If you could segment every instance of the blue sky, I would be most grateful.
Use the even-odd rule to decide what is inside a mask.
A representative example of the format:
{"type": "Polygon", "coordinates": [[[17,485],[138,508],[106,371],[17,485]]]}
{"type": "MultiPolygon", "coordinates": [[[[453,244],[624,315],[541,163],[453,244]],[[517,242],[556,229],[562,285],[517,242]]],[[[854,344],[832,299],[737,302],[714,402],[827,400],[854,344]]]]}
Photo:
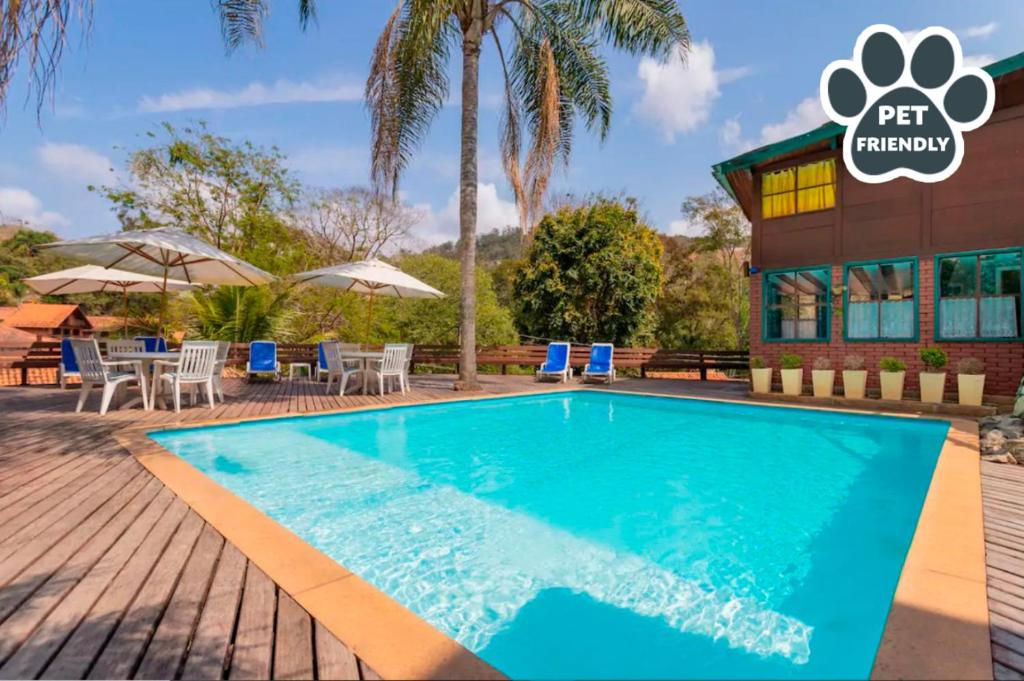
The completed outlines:
{"type": "MultiPolygon", "coordinates": [[[[301,180],[324,187],[367,183],[369,124],[361,96],[371,49],[393,3],[383,0],[320,0],[320,24],[304,34],[299,29],[293,0],[274,0],[264,50],[247,48],[226,56],[209,0],[102,0],[96,3],[93,31],[86,45],[75,41],[67,53],[53,107],[46,110],[40,127],[22,79],[11,87],[7,119],[0,131],[0,215],[27,220],[66,236],[100,233],[118,228],[105,202],[84,188],[91,183],[115,182],[127,151],[145,144],[144,134],[165,120],[179,125],[202,118],[218,133],[282,148],[301,180]]],[[[871,23],[889,23],[906,31],[942,24],[956,32],[970,61],[983,64],[1024,50],[1024,3],[984,1],[747,2],[705,2],[681,2],[695,44],[688,65],[644,61],[607,51],[615,101],[611,135],[601,144],[580,127],[571,164],[555,178],[553,192],[624,192],[640,199],[651,225],[664,232],[686,233],[678,207],[686,196],[711,190],[710,165],[752,147],[804,131],[825,120],[815,95],[821,70],[833,59],[850,57],[857,34],[871,23]]],[[[404,197],[422,211],[415,237],[424,244],[453,237],[457,232],[458,110],[449,106],[441,115],[403,182],[404,197]]],[[[493,49],[485,49],[482,76],[480,230],[515,222],[512,198],[497,161],[497,124],[500,81],[493,49]]]]}

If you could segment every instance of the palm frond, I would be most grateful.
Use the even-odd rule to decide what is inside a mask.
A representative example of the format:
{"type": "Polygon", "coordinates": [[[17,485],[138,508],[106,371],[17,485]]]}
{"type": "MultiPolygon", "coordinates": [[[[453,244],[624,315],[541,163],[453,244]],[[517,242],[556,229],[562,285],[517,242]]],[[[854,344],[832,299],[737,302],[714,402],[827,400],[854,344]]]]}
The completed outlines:
{"type": "Polygon", "coordinates": [[[41,117],[45,103],[52,100],[57,75],[70,30],[76,20],[81,26],[83,34],[87,36],[92,22],[93,0],[5,0],[0,6],[0,116],[6,115],[8,89],[24,59],[27,63],[29,95],[35,94],[37,117],[41,117]]]}
{"type": "Polygon", "coordinates": [[[447,101],[450,89],[447,69],[452,47],[460,35],[453,13],[461,0],[410,0],[399,4],[387,22],[374,50],[365,92],[367,105],[371,115],[371,177],[378,190],[396,194],[400,176],[419,147],[435,117],[447,101]]]}
{"type": "Polygon", "coordinates": [[[616,48],[632,54],[643,54],[665,59],[676,49],[683,57],[689,51],[690,39],[688,27],[676,0],[575,0],[574,5],[579,24],[592,28],[616,48]]]}
{"type": "Polygon", "coordinates": [[[222,37],[229,51],[234,50],[247,42],[251,42],[261,47],[263,46],[263,24],[269,13],[269,7],[266,0],[213,0],[220,19],[222,37]]]}

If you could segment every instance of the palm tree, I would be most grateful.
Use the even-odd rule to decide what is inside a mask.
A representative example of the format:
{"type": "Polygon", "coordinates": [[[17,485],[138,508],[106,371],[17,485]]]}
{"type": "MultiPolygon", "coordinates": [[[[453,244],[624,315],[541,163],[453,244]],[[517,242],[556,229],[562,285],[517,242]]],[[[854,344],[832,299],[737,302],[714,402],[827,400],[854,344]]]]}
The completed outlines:
{"type": "MultiPolygon", "coordinates": [[[[505,170],[516,197],[525,236],[535,220],[556,161],[568,162],[577,115],[603,139],[609,130],[612,107],[607,66],[599,51],[603,43],[631,54],[667,58],[675,49],[684,57],[689,47],[688,28],[675,0],[398,0],[373,53],[365,94],[372,121],[371,174],[377,188],[397,195],[398,181],[450,94],[447,71],[454,48],[462,48],[461,113],[460,245],[461,272],[459,389],[477,390],[475,339],[475,264],[477,196],[479,77],[480,56],[486,39],[492,41],[504,75],[504,99],[501,147],[505,170]],[[520,157],[525,140],[528,144],[525,160],[520,157]]],[[[0,112],[20,59],[26,59],[32,85],[36,88],[40,111],[51,88],[72,17],[78,14],[87,27],[94,0],[22,0],[0,23],[0,112]]],[[[247,41],[260,43],[269,0],[214,0],[229,50],[247,41]]],[[[297,0],[303,28],[315,20],[315,0],[297,0]]]]}
{"type": "Polygon", "coordinates": [[[505,78],[501,147],[504,168],[514,191],[525,236],[536,216],[556,161],[568,162],[576,115],[603,139],[608,132],[612,108],[607,65],[598,50],[603,42],[634,55],[643,54],[666,58],[676,49],[684,56],[689,46],[688,29],[675,0],[399,0],[376,45],[365,92],[372,119],[372,176],[379,189],[397,192],[399,178],[449,96],[448,66],[454,49],[462,48],[461,99],[460,242],[461,279],[459,389],[478,390],[475,343],[475,262],[478,170],[478,121],[480,56],[486,39],[492,41],[505,78]],[[525,161],[520,160],[525,134],[529,142],[525,161]]]}

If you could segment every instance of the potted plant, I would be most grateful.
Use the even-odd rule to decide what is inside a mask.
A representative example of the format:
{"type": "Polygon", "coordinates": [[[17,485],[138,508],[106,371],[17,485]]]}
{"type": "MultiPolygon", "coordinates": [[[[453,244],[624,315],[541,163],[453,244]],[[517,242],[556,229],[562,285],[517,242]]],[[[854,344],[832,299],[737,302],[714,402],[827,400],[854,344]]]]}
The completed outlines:
{"type": "Polygon", "coordinates": [[[943,370],[949,360],[945,351],[937,347],[925,347],[920,350],[920,357],[926,369],[919,374],[920,392],[921,402],[942,404],[944,397],[944,387],[947,373],[943,370]]]}
{"type": "Polygon", "coordinates": [[[801,356],[793,353],[785,353],[780,356],[780,361],[783,389],[783,393],[787,395],[800,395],[802,391],[803,373],[803,361],[801,356]]]}
{"type": "Polygon", "coordinates": [[[882,399],[889,400],[902,400],[904,382],[906,370],[906,364],[900,359],[893,357],[882,357],[879,363],[880,371],[881,395],[882,399]]]}
{"type": "Polygon", "coordinates": [[[843,382],[844,396],[848,399],[864,399],[866,386],[867,374],[864,357],[859,355],[847,355],[844,359],[843,382]]]}
{"type": "Polygon", "coordinates": [[[816,358],[813,363],[812,375],[813,393],[815,397],[833,397],[834,385],[835,372],[832,368],[831,361],[828,357],[821,356],[816,358]]]}
{"type": "Polygon", "coordinates": [[[764,359],[760,357],[755,357],[750,359],[750,368],[752,387],[752,391],[756,393],[771,393],[772,368],[766,366],[764,359]]]}
{"type": "Polygon", "coordinates": [[[961,405],[981,406],[982,402],[985,379],[983,362],[975,358],[963,358],[958,364],[958,373],[957,377],[958,387],[958,400],[961,405]]]}

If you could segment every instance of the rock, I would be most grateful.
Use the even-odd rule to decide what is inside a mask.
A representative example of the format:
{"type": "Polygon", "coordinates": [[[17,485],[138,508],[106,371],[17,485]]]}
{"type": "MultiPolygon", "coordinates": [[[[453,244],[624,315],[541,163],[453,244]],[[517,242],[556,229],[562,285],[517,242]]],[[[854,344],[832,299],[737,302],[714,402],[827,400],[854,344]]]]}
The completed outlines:
{"type": "Polygon", "coordinates": [[[980,439],[981,449],[983,453],[993,453],[1004,448],[1007,441],[1006,435],[1000,430],[990,430],[980,439]]]}
{"type": "Polygon", "coordinates": [[[1024,437],[1024,421],[1020,418],[1006,414],[986,417],[979,420],[979,427],[983,437],[987,432],[996,431],[1000,431],[1009,439],[1024,437]]]}
{"type": "Polygon", "coordinates": [[[1018,438],[1006,441],[1004,448],[1006,453],[1014,457],[1017,463],[1024,463],[1024,438],[1018,438]]]}
{"type": "Polygon", "coordinates": [[[1006,453],[1000,453],[1002,454],[984,455],[981,456],[982,461],[1005,464],[1017,464],[1018,462],[1013,455],[1006,453]]]}

